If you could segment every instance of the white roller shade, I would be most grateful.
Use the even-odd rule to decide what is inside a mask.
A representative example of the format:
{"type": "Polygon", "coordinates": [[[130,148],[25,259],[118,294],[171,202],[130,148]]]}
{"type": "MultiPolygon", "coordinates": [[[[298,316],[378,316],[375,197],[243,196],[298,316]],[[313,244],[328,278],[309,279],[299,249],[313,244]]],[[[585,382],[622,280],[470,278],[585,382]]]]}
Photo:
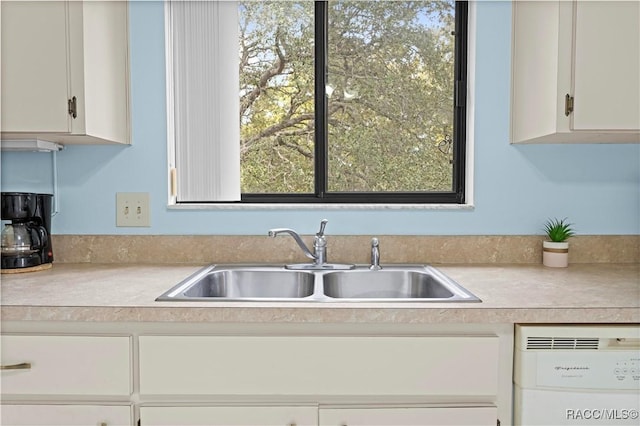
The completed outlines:
{"type": "Polygon", "coordinates": [[[176,167],[177,191],[175,202],[240,201],[239,92],[238,21],[238,3],[234,1],[167,1],[166,6],[167,79],[167,92],[169,155],[170,168],[176,167]]]}

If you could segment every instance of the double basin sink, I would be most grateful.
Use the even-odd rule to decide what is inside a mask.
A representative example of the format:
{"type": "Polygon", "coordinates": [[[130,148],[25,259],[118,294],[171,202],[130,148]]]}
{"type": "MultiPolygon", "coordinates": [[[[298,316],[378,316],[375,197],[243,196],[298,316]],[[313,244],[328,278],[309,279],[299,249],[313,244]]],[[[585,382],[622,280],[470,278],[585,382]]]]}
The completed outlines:
{"type": "Polygon", "coordinates": [[[368,266],[358,266],[350,270],[290,270],[280,266],[218,265],[211,265],[200,270],[158,297],[156,301],[250,301],[363,302],[397,302],[401,301],[422,302],[481,302],[479,298],[433,267],[420,265],[391,265],[378,270],[370,270],[368,266]]]}

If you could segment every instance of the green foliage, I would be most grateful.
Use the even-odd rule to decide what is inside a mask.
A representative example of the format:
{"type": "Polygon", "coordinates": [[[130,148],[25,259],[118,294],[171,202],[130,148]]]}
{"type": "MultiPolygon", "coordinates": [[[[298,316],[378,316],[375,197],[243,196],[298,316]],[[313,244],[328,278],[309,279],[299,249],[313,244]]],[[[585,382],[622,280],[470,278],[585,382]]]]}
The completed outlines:
{"type": "MultiPolygon", "coordinates": [[[[451,155],[444,141],[453,138],[453,55],[454,1],[333,1],[329,3],[328,85],[329,189],[335,191],[449,191],[452,187],[451,155]]],[[[269,1],[248,1],[241,4],[240,45],[242,192],[313,192],[314,137],[313,100],[314,93],[313,2],[269,1]]]]}
{"type": "Polygon", "coordinates": [[[549,219],[546,223],[544,229],[546,234],[550,241],[555,242],[563,242],[567,240],[571,236],[576,235],[572,227],[574,225],[566,222],[567,218],[559,220],[560,219],[549,219]]]}

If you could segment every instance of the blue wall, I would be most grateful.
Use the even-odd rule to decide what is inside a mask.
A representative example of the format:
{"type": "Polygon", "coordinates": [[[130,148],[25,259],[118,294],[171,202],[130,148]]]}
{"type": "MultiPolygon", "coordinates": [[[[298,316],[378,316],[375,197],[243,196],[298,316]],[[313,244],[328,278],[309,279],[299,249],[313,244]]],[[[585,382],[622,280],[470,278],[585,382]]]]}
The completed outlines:
{"type": "MultiPolygon", "coordinates": [[[[109,146],[68,146],[58,154],[59,184],[59,213],[53,218],[53,231],[57,234],[265,234],[269,227],[292,227],[304,233],[314,233],[321,218],[329,219],[328,234],[391,234],[444,235],[541,234],[542,223],[549,217],[569,217],[580,234],[640,234],[640,145],[543,145],[513,146],[509,144],[510,2],[481,1],[478,5],[477,38],[475,145],[475,209],[467,211],[393,210],[323,210],[201,211],[169,210],[166,205],[166,147],[163,9],[162,2],[139,1],[131,3],[131,48],[133,143],[131,147],[109,146]],[[149,192],[151,197],[151,228],[115,228],[115,192],[149,192]]],[[[2,153],[1,190],[51,192],[51,155],[40,153],[2,153]]]]}

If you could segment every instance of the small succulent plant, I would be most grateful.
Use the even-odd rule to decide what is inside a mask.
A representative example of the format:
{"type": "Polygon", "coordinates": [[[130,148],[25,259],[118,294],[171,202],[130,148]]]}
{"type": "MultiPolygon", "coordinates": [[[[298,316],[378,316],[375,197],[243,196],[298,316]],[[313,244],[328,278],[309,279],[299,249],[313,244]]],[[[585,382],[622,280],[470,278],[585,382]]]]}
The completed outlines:
{"type": "Polygon", "coordinates": [[[575,234],[571,223],[567,223],[567,218],[559,220],[560,219],[549,219],[546,223],[544,229],[550,241],[555,242],[563,242],[575,234]]]}

